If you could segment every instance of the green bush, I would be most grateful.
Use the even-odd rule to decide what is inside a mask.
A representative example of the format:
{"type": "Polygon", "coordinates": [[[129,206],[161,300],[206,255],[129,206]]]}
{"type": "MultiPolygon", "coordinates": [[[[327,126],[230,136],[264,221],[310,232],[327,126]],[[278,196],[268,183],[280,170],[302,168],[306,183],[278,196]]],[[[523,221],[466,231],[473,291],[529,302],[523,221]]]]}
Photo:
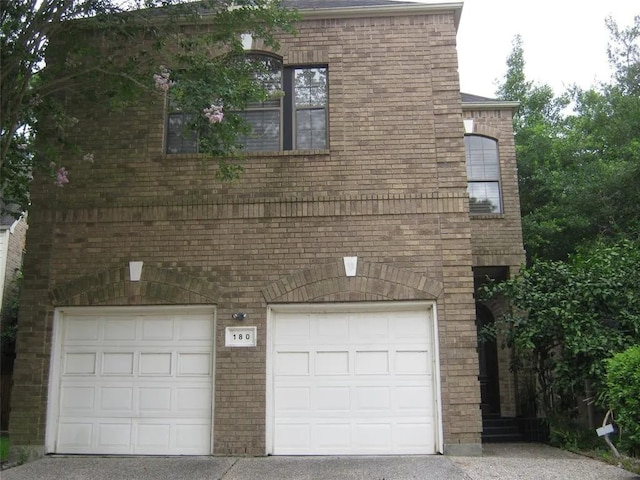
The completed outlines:
{"type": "Polygon", "coordinates": [[[579,425],[572,420],[565,417],[556,417],[550,421],[550,439],[549,443],[553,446],[576,452],[593,451],[597,450],[605,444],[594,434],[593,429],[587,428],[579,425]]]}
{"type": "Polygon", "coordinates": [[[617,354],[607,361],[607,399],[610,407],[614,412],[616,422],[621,430],[620,446],[630,454],[636,456],[640,456],[640,344],[617,354]]]}
{"type": "Polygon", "coordinates": [[[5,436],[0,436],[0,462],[4,462],[8,460],[9,454],[9,438],[5,436]]]}

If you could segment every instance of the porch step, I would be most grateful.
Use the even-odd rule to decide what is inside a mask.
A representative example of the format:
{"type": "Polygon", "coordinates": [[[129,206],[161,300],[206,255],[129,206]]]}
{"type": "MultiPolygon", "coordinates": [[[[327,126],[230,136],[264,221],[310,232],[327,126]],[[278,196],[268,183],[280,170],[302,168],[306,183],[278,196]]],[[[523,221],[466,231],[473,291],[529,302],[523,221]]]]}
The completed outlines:
{"type": "Polygon", "coordinates": [[[524,437],[520,429],[518,421],[515,417],[485,417],[483,420],[482,442],[487,443],[514,442],[524,442],[524,437]]]}

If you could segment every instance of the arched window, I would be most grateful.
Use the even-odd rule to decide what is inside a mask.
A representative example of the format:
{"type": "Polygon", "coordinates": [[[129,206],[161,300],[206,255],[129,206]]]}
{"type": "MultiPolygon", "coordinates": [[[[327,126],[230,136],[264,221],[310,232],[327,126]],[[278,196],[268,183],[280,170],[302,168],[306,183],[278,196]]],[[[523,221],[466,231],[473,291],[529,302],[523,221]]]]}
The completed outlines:
{"type": "Polygon", "coordinates": [[[498,142],[494,139],[477,135],[465,135],[466,162],[468,185],[468,191],[470,199],[470,214],[491,214],[502,213],[499,160],[498,153],[498,142]]]}

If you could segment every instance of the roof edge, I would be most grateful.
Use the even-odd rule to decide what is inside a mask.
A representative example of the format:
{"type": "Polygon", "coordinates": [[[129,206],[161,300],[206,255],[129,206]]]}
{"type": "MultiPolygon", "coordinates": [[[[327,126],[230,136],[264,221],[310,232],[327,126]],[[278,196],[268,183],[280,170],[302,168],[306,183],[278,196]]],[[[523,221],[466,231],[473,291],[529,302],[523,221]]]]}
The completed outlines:
{"type": "Polygon", "coordinates": [[[509,109],[514,110],[520,106],[520,102],[514,101],[495,101],[493,102],[462,102],[462,106],[463,110],[488,110],[505,109],[509,109]]]}
{"type": "Polygon", "coordinates": [[[463,2],[448,2],[446,3],[427,4],[419,3],[412,5],[401,4],[390,6],[377,6],[363,7],[365,6],[352,7],[317,9],[306,9],[302,8],[298,9],[303,19],[332,19],[389,16],[396,16],[406,14],[418,14],[425,13],[430,14],[454,11],[454,23],[456,31],[458,30],[463,6],[463,2]]]}

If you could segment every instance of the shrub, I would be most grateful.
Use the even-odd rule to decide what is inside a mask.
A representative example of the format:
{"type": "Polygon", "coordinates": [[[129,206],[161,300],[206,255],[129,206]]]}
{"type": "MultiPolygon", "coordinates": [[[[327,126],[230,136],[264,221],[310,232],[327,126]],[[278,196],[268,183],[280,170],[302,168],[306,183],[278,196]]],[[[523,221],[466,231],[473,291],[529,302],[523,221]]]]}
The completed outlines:
{"type": "Polygon", "coordinates": [[[640,456],[640,344],[617,354],[607,361],[607,398],[610,407],[615,413],[616,422],[621,430],[620,446],[631,455],[640,456]]]}
{"type": "Polygon", "coordinates": [[[595,435],[593,429],[587,428],[568,418],[558,416],[550,420],[550,436],[549,443],[553,446],[576,452],[593,451],[597,450],[604,445],[600,439],[595,435]]]}

